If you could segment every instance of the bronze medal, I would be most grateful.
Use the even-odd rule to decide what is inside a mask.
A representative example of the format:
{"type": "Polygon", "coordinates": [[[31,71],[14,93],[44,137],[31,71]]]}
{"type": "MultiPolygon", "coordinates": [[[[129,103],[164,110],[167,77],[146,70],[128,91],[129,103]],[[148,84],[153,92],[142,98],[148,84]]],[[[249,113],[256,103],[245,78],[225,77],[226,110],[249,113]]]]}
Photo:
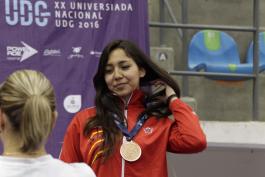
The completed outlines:
{"type": "Polygon", "coordinates": [[[139,145],[137,143],[133,141],[124,141],[120,148],[120,153],[124,160],[125,159],[127,161],[131,162],[135,161],[139,159],[141,155],[141,149],[139,145]]]}

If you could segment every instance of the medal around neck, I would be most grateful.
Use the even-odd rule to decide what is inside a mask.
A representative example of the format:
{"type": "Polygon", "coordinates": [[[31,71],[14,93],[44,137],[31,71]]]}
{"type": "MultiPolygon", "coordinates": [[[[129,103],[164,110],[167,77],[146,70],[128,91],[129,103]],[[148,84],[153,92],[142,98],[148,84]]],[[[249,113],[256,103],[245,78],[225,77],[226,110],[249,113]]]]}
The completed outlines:
{"type": "Polygon", "coordinates": [[[132,141],[127,141],[123,142],[123,143],[120,148],[120,153],[123,159],[127,160],[125,161],[133,162],[139,159],[141,155],[142,151],[141,153],[141,149],[140,147],[136,142],[132,141]]]}

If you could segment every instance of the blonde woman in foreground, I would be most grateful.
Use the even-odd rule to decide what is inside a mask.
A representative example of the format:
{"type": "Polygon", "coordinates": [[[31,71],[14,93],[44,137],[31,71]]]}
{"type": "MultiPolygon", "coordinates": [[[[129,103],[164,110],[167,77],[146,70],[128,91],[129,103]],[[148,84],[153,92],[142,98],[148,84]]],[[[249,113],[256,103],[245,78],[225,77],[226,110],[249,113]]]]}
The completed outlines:
{"type": "Polygon", "coordinates": [[[57,116],[54,90],[49,80],[40,72],[32,70],[20,70],[11,74],[0,87],[0,138],[4,149],[3,153],[0,157],[0,177],[21,177],[25,176],[30,177],[47,177],[51,176],[58,177],[95,177],[95,174],[89,166],[83,163],[67,164],[59,160],[46,153],[45,146],[46,141],[54,126],[57,116]]]}

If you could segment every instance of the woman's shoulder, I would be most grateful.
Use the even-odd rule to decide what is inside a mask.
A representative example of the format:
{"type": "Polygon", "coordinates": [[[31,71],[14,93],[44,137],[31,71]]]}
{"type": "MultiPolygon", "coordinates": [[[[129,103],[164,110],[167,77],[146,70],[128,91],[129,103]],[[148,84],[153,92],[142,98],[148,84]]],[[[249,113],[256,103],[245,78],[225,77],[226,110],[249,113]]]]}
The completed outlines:
{"type": "Polygon", "coordinates": [[[78,173],[79,175],[79,177],[96,177],[95,173],[93,171],[87,164],[83,163],[70,163],[69,165],[73,168],[77,175],[78,173]]]}
{"type": "Polygon", "coordinates": [[[90,108],[86,108],[82,110],[75,114],[76,115],[72,118],[71,122],[68,127],[68,131],[72,131],[76,130],[75,131],[80,129],[83,130],[83,128],[89,120],[95,116],[96,114],[96,108],[94,107],[88,107],[90,108]]]}
{"type": "Polygon", "coordinates": [[[86,121],[91,118],[95,116],[96,114],[96,108],[94,107],[89,107],[87,108],[86,108],[82,110],[77,113],[76,114],[73,119],[74,119],[74,121],[82,122],[86,121]]]}
{"type": "Polygon", "coordinates": [[[89,107],[87,108],[86,108],[82,110],[77,113],[76,113],[75,117],[81,118],[84,117],[88,118],[91,117],[95,116],[96,112],[96,107],[89,107]]]}
{"type": "Polygon", "coordinates": [[[87,164],[83,163],[67,163],[55,158],[53,160],[53,167],[60,169],[60,171],[61,173],[57,175],[59,176],[61,175],[67,177],[95,177],[95,175],[93,171],[87,164]]]}

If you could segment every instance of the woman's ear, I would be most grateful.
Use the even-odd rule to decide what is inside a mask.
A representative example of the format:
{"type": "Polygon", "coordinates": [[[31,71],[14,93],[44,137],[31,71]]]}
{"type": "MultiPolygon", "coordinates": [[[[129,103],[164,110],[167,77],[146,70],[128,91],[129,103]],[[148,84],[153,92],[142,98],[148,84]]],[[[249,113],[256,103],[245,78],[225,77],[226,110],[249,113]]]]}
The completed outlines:
{"type": "Polygon", "coordinates": [[[52,113],[53,115],[53,129],[55,126],[58,115],[58,112],[56,110],[52,113]]]}
{"type": "Polygon", "coordinates": [[[57,113],[56,109],[53,113],[54,118],[57,119],[58,115],[58,111],[57,113]]]}
{"type": "Polygon", "coordinates": [[[138,70],[140,70],[140,76],[142,79],[145,75],[146,73],[146,70],[142,67],[138,70]]]}
{"type": "Polygon", "coordinates": [[[0,133],[4,130],[5,124],[5,120],[6,122],[4,113],[1,108],[0,109],[0,133]]]}

